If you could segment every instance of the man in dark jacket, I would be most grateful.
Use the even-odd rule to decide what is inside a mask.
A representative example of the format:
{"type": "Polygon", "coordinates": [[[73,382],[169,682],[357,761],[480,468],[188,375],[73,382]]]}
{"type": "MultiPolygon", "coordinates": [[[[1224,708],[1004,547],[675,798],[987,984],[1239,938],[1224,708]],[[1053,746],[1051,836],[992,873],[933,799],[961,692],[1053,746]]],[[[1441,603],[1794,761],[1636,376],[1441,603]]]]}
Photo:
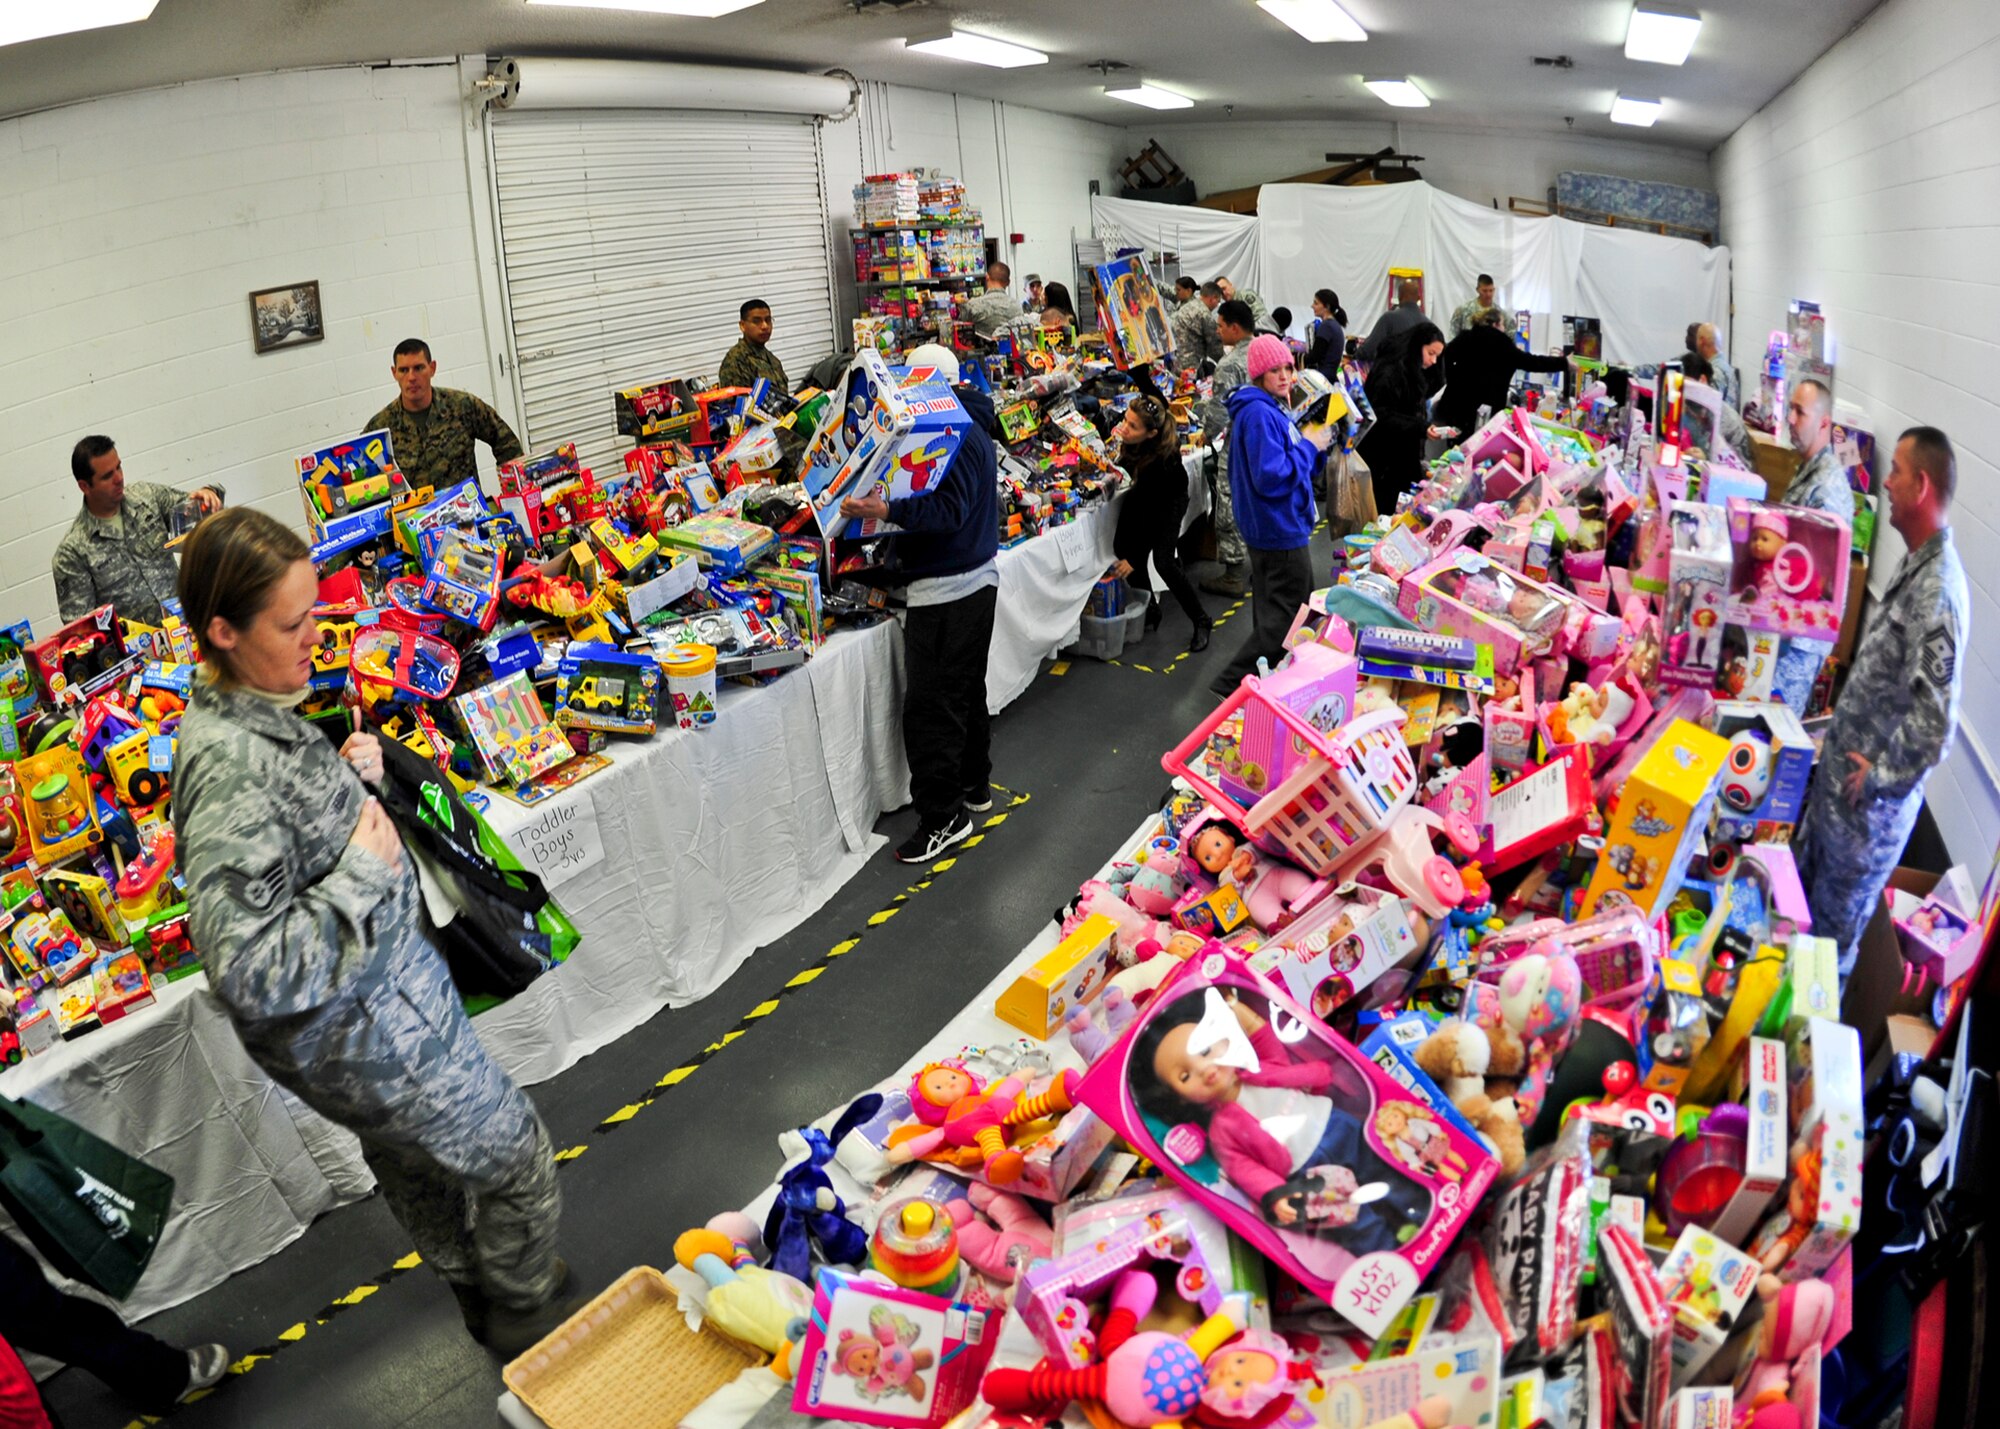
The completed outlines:
{"type": "Polygon", "coordinates": [[[1565,369],[1564,358],[1539,356],[1522,349],[1501,329],[1499,309],[1488,306],[1473,315],[1470,327],[1449,342],[1443,354],[1445,386],[1432,415],[1437,426],[1455,428],[1461,436],[1470,433],[1477,424],[1477,412],[1482,405],[1497,411],[1505,404],[1515,371],[1560,373],[1565,369]]]}
{"type": "Polygon", "coordinates": [[[908,353],[909,367],[936,367],[973,422],[937,486],[920,495],[887,501],[876,495],[844,499],[842,515],[890,521],[904,532],[894,538],[890,565],[904,584],[905,689],[903,731],[919,828],[893,852],[905,863],[926,863],[973,832],[970,815],[992,808],[989,717],[985,678],[998,589],[997,419],[990,398],[975,388],[959,385],[956,356],[940,345],[926,344],[908,353]]]}
{"type": "Polygon", "coordinates": [[[1384,312],[1361,345],[1357,354],[1362,362],[1373,362],[1389,339],[1413,328],[1426,319],[1420,304],[1421,284],[1417,279],[1403,278],[1397,282],[1397,306],[1384,312]]]}

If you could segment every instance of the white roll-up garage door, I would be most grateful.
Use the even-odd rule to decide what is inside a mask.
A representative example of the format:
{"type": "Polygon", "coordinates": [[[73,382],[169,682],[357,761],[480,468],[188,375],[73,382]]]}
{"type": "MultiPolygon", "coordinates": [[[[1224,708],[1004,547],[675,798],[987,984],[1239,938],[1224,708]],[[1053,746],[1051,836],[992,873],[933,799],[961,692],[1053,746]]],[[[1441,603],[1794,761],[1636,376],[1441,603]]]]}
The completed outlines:
{"type": "Polygon", "coordinates": [[[574,440],[587,466],[615,472],[628,441],[614,434],[612,392],[645,381],[712,375],[736,338],[739,303],[756,296],[772,304],[775,328],[771,345],[794,380],[837,347],[822,171],[812,122],[800,116],[663,110],[493,113],[493,169],[510,321],[530,451],[574,440]]]}

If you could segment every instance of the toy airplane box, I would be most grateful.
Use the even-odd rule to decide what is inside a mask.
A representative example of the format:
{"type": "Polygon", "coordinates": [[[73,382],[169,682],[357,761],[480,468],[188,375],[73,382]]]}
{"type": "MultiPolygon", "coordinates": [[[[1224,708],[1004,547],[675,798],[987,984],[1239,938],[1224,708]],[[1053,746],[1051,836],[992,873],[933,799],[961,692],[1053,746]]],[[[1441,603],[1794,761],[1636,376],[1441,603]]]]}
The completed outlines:
{"type": "Polygon", "coordinates": [[[834,390],[837,404],[830,404],[807,449],[801,477],[823,536],[865,538],[899,529],[884,520],[851,521],[839,513],[840,502],[847,497],[878,494],[889,500],[924,494],[937,486],[961,442],[977,429],[945,381],[933,373],[920,377],[906,368],[891,368],[878,351],[863,349],[834,390]]]}
{"type": "Polygon", "coordinates": [[[1003,1021],[1036,1038],[1046,1041],[1074,1010],[1095,1000],[1114,972],[1112,940],[1117,925],[1103,914],[1092,914],[1051,951],[1022,973],[996,1001],[995,1014],[1003,1021]]]}
{"type": "Polygon", "coordinates": [[[1577,914],[1580,919],[1620,905],[1633,906],[1649,919],[1664,908],[1681,886],[1691,845],[1707,830],[1720,776],[1726,763],[1730,742],[1685,720],[1675,720],[1660,735],[1619,789],[1598,864],[1577,914]]]}
{"type": "Polygon", "coordinates": [[[1788,844],[1802,815],[1815,750],[1796,713],[1779,702],[1720,701],[1703,723],[1730,742],[1716,810],[1716,837],[1732,841],[1788,844]]]}
{"type": "Polygon", "coordinates": [[[392,438],[385,428],[298,456],[296,464],[302,497],[314,543],[344,537],[364,529],[379,534],[387,529],[387,519],[397,497],[407,492],[407,484],[395,461],[392,438]]]}

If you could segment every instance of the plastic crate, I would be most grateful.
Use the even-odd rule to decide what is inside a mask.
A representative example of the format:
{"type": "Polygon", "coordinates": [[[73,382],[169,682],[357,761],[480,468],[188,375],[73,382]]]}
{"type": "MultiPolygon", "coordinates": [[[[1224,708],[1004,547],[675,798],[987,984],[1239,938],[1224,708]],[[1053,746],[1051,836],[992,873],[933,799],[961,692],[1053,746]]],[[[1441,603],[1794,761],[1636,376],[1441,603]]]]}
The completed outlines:
{"type": "MultiPolygon", "coordinates": [[[[1117,659],[1122,653],[1127,639],[1128,619],[1125,614],[1103,617],[1084,614],[1079,617],[1079,639],[1068,649],[1067,654],[1107,661],[1117,659]]],[[[1139,616],[1143,622],[1143,611],[1139,616]]]]}

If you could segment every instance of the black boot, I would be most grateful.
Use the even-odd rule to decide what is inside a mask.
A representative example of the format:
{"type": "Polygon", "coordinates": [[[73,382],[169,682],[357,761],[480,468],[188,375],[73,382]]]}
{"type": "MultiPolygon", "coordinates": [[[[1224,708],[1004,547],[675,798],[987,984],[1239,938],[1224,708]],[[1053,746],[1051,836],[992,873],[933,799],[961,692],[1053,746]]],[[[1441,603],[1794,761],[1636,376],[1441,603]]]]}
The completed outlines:
{"type": "Polygon", "coordinates": [[[1149,603],[1143,622],[1143,633],[1149,635],[1159,628],[1163,618],[1163,604],[1158,598],[1154,598],[1149,603]]]}
{"type": "Polygon", "coordinates": [[[547,1303],[532,1309],[514,1309],[486,1301],[485,1331],[479,1338],[488,1349],[504,1361],[514,1360],[552,1333],[587,1304],[590,1297],[575,1293],[575,1279],[567,1266],[558,1261],[558,1285],[547,1303]]]}
{"type": "Polygon", "coordinates": [[[1211,621],[1204,620],[1196,625],[1188,645],[1188,653],[1196,653],[1204,650],[1208,647],[1213,626],[1211,621]]]}

